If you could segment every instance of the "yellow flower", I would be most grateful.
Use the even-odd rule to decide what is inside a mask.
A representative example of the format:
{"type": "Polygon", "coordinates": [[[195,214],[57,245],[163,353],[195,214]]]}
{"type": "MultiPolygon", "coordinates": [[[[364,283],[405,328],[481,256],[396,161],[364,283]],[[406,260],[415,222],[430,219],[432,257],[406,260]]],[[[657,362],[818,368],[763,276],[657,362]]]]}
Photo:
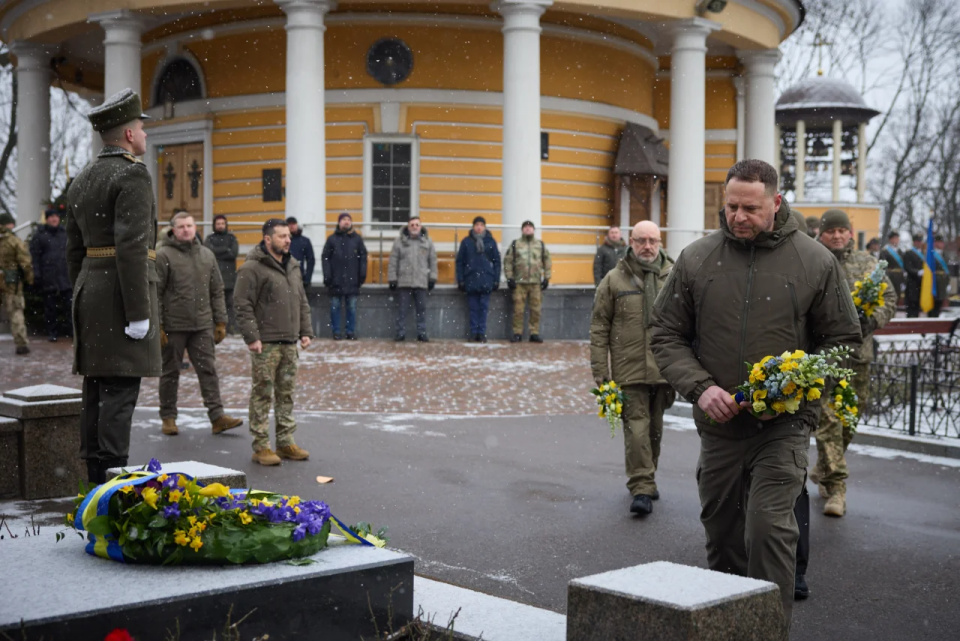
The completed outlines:
{"type": "Polygon", "coordinates": [[[175,538],[174,541],[177,545],[184,546],[188,544],[190,540],[186,534],[183,530],[176,530],[174,533],[175,538]]]}
{"type": "Polygon", "coordinates": [[[753,393],[753,402],[756,403],[761,400],[767,398],[767,390],[755,390],[753,393]]]}
{"type": "Polygon", "coordinates": [[[144,502],[148,504],[152,508],[156,509],[157,503],[159,496],[157,490],[151,487],[147,487],[142,490],[141,496],[144,502]]]}
{"type": "Polygon", "coordinates": [[[301,501],[300,497],[298,496],[291,496],[287,501],[287,505],[291,507],[298,505],[301,501]]]}
{"type": "Polygon", "coordinates": [[[792,359],[792,354],[788,351],[786,351],[782,353],[780,357],[785,360],[789,360],[792,359]]]}
{"type": "Polygon", "coordinates": [[[168,499],[171,503],[175,503],[179,502],[180,498],[182,497],[182,493],[178,490],[172,490],[168,495],[168,499]]]}
{"type": "Polygon", "coordinates": [[[880,286],[879,291],[881,295],[883,295],[887,289],[887,284],[888,283],[884,282],[880,284],[880,286]]]}
{"type": "Polygon", "coordinates": [[[847,405],[846,410],[850,413],[856,416],[858,412],[858,408],[847,405]]]}
{"type": "Polygon", "coordinates": [[[604,409],[605,408],[601,407],[598,412],[598,417],[604,417],[604,409]]]}
{"type": "Polygon", "coordinates": [[[856,290],[860,289],[862,285],[861,281],[855,281],[854,286],[855,290],[856,290]]]}
{"type": "Polygon", "coordinates": [[[847,379],[841,379],[839,382],[839,386],[842,388],[846,389],[848,386],[848,382],[845,380],[847,379]]]}
{"type": "Polygon", "coordinates": [[[296,514],[299,514],[301,510],[301,508],[297,506],[294,506],[293,509],[296,514]]]}
{"type": "Polygon", "coordinates": [[[199,495],[207,497],[230,497],[230,489],[220,483],[212,483],[199,490],[199,495]]]}
{"type": "Polygon", "coordinates": [[[186,478],[182,475],[178,475],[178,479],[177,483],[179,487],[186,487],[187,483],[186,478]]]}
{"type": "Polygon", "coordinates": [[[602,392],[606,392],[609,391],[610,388],[609,388],[608,384],[604,383],[604,384],[600,386],[599,390],[602,392]]]}
{"type": "Polygon", "coordinates": [[[610,394],[605,397],[605,403],[609,405],[610,404],[615,400],[615,396],[611,394],[610,394]]]}
{"type": "Polygon", "coordinates": [[[793,359],[798,359],[802,358],[806,355],[804,351],[800,350],[795,350],[792,355],[791,355],[793,359]]]}
{"type": "Polygon", "coordinates": [[[797,369],[798,365],[795,361],[790,360],[786,360],[781,364],[779,368],[781,372],[788,372],[797,369]]]}
{"type": "Polygon", "coordinates": [[[813,401],[819,399],[821,396],[821,391],[817,388],[810,388],[807,393],[807,401],[813,401]]]}
{"type": "Polygon", "coordinates": [[[202,541],[198,536],[191,541],[190,546],[194,551],[199,551],[199,550],[203,545],[202,541]]]}
{"type": "Polygon", "coordinates": [[[816,378],[814,382],[819,385],[821,385],[821,386],[825,384],[825,380],[822,378],[816,378]]]}
{"type": "Polygon", "coordinates": [[[762,401],[757,401],[753,403],[752,408],[755,413],[759,414],[765,411],[767,407],[766,403],[762,401]]]}
{"type": "Polygon", "coordinates": [[[622,414],[622,404],[618,402],[617,404],[616,402],[616,413],[619,414],[617,415],[622,414]]]}
{"type": "Polygon", "coordinates": [[[609,385],[610,387],[610,389],[617,389],[617,385],[614,381],[610,381],[609,385]]]}
{"type": "Polygon", "coordinates": [[[765,364],[774,357],[771,356],[767,356],[763,358],[760,363],[761,366],[765,365],[765,364]]]}
{"type": "Polygon", "coordinates": [[[206,522],[199,522],[196,527],[202,532],[203,530],[204,532],[207,527],[207,526],[206,522]]]}
{"type": "Polygon", "coordinates": [[[188,521],[191,526],[195,525],[197,520],[196,516],[188,516],[188,521]]]}
{"type": "Polygon", "coordinates": [[[134,489],[132,485],[128,485],[121,487],[119,491],[125,494],[127,494],[133,491],[134,489]]]}
{"type": "Polygon", "coordinates": [[[793,397],[785,401],[785,408],[788,413],[795,413],[799,408],[801,402],[799,398],[793,397]]]}
{"type": "MultiPolygon", "coordinates": [[[[245,510],[239,513],[239,517],[242,524],[245,525],[249,524],[254,521],[250,514],[245,510]]],[[[299,509],[300,508],[295,508],[295,511],[299,509]]]]}
{"type": "Polygon", "coordinates": [[[787,396],[792,395],[796,391],[797,387],[795,383],[791,381],[787,383],[787,385],[782,388],[783,393],[787,396]]]}
{"type": "Polygon", "coordinates": [[[777,401],[772,404],[772,409],[779,414],[786,411],[786,404],[782,401],[777,401]]]}
{"type": "Polygon", "coordinates": [[[864,310],[864,314],[868,317],[872,317],[873,311],[873,307],[869,307],[864,310]]]}
{"type": "Polygon", "coordinates": [[[189,529],[188,534],[190,537],[194,537],[198,536],[199,532],[199,531],[197,526],[194,526],[189,529]]]}

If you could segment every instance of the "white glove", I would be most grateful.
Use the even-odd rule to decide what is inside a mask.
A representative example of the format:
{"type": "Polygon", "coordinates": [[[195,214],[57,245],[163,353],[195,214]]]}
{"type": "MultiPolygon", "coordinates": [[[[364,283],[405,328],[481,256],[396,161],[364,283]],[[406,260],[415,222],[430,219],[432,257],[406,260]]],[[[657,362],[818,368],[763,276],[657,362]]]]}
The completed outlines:
{"type": "Polygon", "coordinates": [[[130,322],[124,330],[126,335],[135,340],[143,339],[147,335],[149,328],[149,319],[130,322]]]}

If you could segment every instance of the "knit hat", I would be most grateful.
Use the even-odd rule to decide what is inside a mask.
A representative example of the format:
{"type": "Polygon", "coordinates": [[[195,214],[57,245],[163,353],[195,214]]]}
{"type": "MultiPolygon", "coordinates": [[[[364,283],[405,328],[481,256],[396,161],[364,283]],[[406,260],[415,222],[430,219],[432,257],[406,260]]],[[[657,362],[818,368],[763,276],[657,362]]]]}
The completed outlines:
{"type": "Polygon", "coordinates": [[[478,223],[482,223],[486,226],[486,220],[481,216],[476,216],[473,220],[472,225],[476,225],[478,223]]]}
{"type": "Polygon", "coordinates": [[[840,228],[845,228],[852,231],[852,226],[846,212],[838,209],[830,209],[823,214],[820,220],[820,231],[823,233],[831,229],[840,228]]]}
{"type": "Polygon", "coordinates": [[[351,220],[352,223],[352,216],[347,212],[342,212],[338,217],[338,226],[340,222],[341,222],[343,218],[347,218],[351,220]]]}
{"type": "Polygon", "coordinates": [[[289,225],[290,224],[298,224],[296,217],[290,216],[288,217],[287,217],[285,222],[289,225]]]}
{"type": "Polygon", "coordinates": [[[0,225],[15,224],[15,220],[12,215],[6,212],[2,212],[0,215],[0,225]]]}
{"type": "Polygon", "coordinates": [[[820,229],[820,219],[815,216],[808,216],[805,220],[805,222],[807,229],[820,229]]]}

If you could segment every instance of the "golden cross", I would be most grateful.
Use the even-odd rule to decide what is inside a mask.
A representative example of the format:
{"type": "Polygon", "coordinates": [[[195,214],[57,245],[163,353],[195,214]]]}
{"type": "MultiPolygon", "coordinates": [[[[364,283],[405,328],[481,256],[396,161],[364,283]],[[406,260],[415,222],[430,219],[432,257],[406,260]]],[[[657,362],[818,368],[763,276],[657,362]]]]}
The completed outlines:
{"type": "Polygon", "coordinates": [[[818,69],[817,76],[823,76],[823,60],[822,62],[823,47],[828,46],[832,46],[833,42],[828,42],[824,40],[820,33],[816,32],[812,46],[817,48],[818,52],[818,69]]]}

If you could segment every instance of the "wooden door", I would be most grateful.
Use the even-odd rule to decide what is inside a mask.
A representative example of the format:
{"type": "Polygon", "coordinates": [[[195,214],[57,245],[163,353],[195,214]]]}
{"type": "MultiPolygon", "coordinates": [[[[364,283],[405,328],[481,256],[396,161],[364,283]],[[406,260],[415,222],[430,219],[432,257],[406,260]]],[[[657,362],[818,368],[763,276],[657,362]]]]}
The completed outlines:
{"type": "Polygon", "coordinates": [[[192,143],[181,145],[164,145],[159,152],[158,208],[161,225],[170,220],[176,210],[185,209],[199,222],[204,220],[203,161],[203,143],[192,143]]]}
{"type": "Polygon", "coordinates": [[[723,183],[713,183],[709,182],[705,184],[705,195],[704,228],[707,230],[714,230],[719,229],[719,212],[723,207],[723,183]]]}

